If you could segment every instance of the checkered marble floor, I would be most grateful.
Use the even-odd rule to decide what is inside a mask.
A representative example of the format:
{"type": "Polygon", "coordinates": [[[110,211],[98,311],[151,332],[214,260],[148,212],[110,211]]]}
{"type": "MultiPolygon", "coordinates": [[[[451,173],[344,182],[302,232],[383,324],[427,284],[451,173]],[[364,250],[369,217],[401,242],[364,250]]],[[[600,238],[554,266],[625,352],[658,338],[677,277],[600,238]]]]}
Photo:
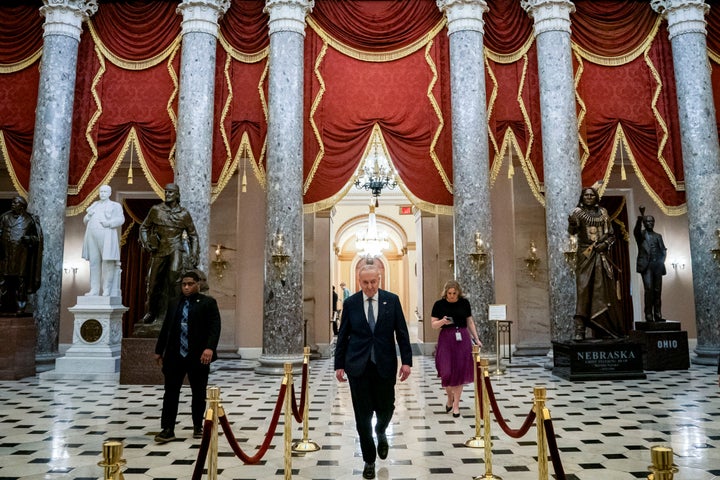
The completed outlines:
{"type": "MultiPolygon", "coordinates": [[[[492,376],[493,387],[501,412],[511,428],[518,429],[533,405],[533,386],[544,386],[567,480],[618,480],[647,478],[651,445],[667,444],[673,447],[678,480],[708,480],[720,478],[720,400],[715,367],[693,366],[687,371],[647,372],[647,380],[571,382],[552,376],[545,357],[515,357],[503,375],[492,376]]],[[[98,465],[104,440],[122,440],[127,463],[124,479],[190,479],[197,457],[199,440],[192,440],[188,387],[184,387],[176,441],[164,445],[154,444],[153,437],[159,430],[162,386],[122,386],[114,382],[40,381],[37,377],[0,383],[0,479],[98,479],[104,475],[98,465]]],[[[377,461],[377,479],[451,479],[481,477],[487,473],[484,450],[465,447],[464,442],[475,435],[474,398],[468,385],[461,407],[461,419],[445,413],[445,396],[434,371],[433,357],[416,356],[411,379],[397,386],[396,411],[388,433],[390,448],[389,459],[377,461]]],[[[348,385],[335,382],[330,359],[321,359],[310,362],[310,439],[322,446],[319,452],[292,455],[292,478],[314,480],[361,478],[363,464],[356,436],[348,385]]],[[[282,378],[255,374],[253,361],[220,359],[211,374],[210,384],[220,388],[221,398],[236,437],[245,453],[254,454],[265,436],[282,378]]],[[[492,474],[506,480],[538,480],[536,433],[534,426],[522,439],[511,439],[492,421],[492,474]]],[[[282,417],[271,446],[259,465],[245,465],[235,457],[224,436],[219,437],[219,479],[236,480],[284,478],[282,417]]],[[[294,440],[302,438],[302,427],[293,423],[294,440]]]]}

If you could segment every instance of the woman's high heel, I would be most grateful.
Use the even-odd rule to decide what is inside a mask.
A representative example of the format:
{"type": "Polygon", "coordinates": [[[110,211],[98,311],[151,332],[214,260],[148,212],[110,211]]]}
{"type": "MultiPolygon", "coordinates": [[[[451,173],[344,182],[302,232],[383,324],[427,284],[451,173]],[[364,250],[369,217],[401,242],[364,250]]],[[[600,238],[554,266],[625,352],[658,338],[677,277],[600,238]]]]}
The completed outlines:
{"type": "Polygon", "coordinates": [[[447,404],[446,406],[446,413],[449,413],[452,409],[453,408],[452,405],[448,406],[447,404]]]}

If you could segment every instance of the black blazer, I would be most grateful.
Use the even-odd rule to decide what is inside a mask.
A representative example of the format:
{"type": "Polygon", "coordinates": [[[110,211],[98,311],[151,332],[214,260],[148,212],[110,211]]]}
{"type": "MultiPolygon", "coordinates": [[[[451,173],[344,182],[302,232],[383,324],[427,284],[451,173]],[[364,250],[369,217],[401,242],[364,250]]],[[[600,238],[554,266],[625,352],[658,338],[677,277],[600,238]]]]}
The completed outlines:
{"type": "Polygon", "coordinates": [[[642,229],[642,217],[639,215],[633,231],[636,242],[638,246],[638,253],[636,263],[636,272],[643,273],[649,269],[654,274],[666,275],[665,263],[667,250],[661,235],[655,232],[647,232],[642,229]],[[651,245],[645,237],[646,233],[655,240],[660,251],[659,254],[661,256],[655,258],[651,254],[651,245]]]}
{"type": "Polygon", "coordinates": [[[370,358],[371,348],[374,344],[375,360],[379,374],[385,378],[396,377],[398,366],[395,344],[396,339],[399,347],[402,364],[412,366],[412,352],[407,327],[398,296],[390,292],[379,290],[375,331],[371,331],[364,312],[363,297],[362,291],[356,293],[344,301],[335,352],[335,369],[344,369],[349,376],[361,376],[370,358]]]}
{"type": "MultiPolygon", "coordinates": [[[[217,359],[217,347],[219,340],[221,328],[221,321],[216,299],[202,294],[197,294],[190,297],[191,301],[188,314],[188,339],[189,357],[199,362],[203,351],[208,348],[213,350],[212,362],[217,359]]],[[[178,311],[186,297],[182,296],[170,302],[155,348],[155,353],[161,355],[165,358],[169,356],[179,356],[180,340],[180,317],[178,311]]]]}

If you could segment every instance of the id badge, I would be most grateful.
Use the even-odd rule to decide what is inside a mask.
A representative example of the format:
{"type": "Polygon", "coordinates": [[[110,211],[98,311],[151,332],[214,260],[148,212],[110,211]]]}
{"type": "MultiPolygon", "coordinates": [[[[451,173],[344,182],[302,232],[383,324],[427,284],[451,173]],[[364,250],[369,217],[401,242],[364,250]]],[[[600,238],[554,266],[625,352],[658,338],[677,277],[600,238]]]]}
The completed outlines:
{"type": "Polygon", "coordinates": [[[458,330],[456,330],[455,335],[456,341],[462,341],[462,335],[460,331],[458,330]]]}

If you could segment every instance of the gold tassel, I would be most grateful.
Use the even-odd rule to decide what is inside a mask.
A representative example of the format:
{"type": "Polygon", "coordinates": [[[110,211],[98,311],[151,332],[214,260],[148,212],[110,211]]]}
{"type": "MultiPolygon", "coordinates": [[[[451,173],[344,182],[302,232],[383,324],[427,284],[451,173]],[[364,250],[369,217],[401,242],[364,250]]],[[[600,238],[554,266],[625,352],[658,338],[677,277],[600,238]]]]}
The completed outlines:
{"type": "Polygon", "coordinates": [[[510,159],[508,169],[508,179],[512,179],[514,175],[514,167],[512,161],[512,159],[510,159]]]}
{"type": "Polygon", "coordinates": [[[620,148],[621,158],[621,180],[626,182],[627,178],[625,167],[624,164],[624,156],[623,151],[625,146],[621,144],[620,148]]]}
{"type": "Polygon", "coordinates": [[[247,180],[245,171],[243,171],[243,173],[241,185],[241,189],[242,193],[246,193],[247,189],[247,180]]]}
{"type": "Polygon", "coordinates": [[[130,164],[128,172],[128,176],[127,183],[129,184],[133,184],[133,157],[134,145],[135,144],[131,143],[130,156],[130,164]]]}
{"type": "Polygon", "coordinates": [[[247,190],[246,166],[248,155],[247,146],[244,146],[244,150],[242,158],[243,162],[243,171],[241,183],[241,192],[246,194],[247,190]]]}

